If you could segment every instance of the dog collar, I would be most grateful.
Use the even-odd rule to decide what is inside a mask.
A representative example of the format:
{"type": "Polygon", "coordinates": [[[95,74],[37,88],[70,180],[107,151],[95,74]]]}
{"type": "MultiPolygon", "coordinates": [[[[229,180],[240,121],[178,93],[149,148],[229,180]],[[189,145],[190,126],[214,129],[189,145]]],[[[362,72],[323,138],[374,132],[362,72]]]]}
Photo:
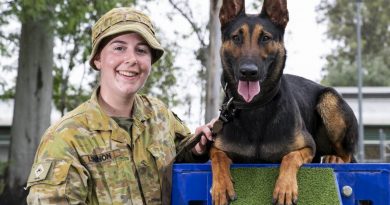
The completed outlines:
{"type": "Polygon", "coordinates": [[[256,100],[255,102],[247,103],[243,102],[239,100],[235,100],[233,96],[228,88],[228,84],[226,82],[224,89],[225,95],[225,99],[223,104],[221,105],[219,119],[220,120],[224,123],[226,123],[232,120],[238,110],[243,110],[256,109],[264,106],[270,102],[277,94],[279,91],[280,86],[281,82],[279,81],[275,87],[262,98],[265,100],[256,100]]]}

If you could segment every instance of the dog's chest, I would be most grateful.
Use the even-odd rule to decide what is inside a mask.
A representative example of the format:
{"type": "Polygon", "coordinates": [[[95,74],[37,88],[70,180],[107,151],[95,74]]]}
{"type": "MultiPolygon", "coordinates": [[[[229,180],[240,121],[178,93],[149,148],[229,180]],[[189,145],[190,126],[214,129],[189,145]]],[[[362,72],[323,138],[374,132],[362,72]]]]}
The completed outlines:
{"type": "Polygon", "coordinates": [[[280,109],[280,101],[275,101],[266,106],[254,109],[239,110],[235,115],[233,119],[224,124],[221,136],[217,137],[215,144],[216,147],[224,151],[236,162],[279,162],[285,154],[297,149],[297,146],[293,145],[296,140],[296,122],[297,118],[293,117],[294,109],[280,109]]]}
{"type": "Polygon", "coordinates": [[[214,144],[215,147],[226,152],[233,161],[237,163],[256,162],[279,162],[286,153],[290,151],[289,142],[281,140],[284,138],[289,138],[289,136],[281,136],[277,134],[279,132],[267,132],[267,129],[261,129],[261,127],[257,127],[237,126],[233,124],[224,127],[223,135],[218,136],[215,141],[214,144]]]}
{"type": "Polygon", "coordinates": [[[270,143],[261,144],[251,143],[252,144],[236,142],[228,141],[223,138],[219,138],[214,142],[214,146],[219,149],[227,153],[230,158],[236,163],[251,163],[274,162],[280,162],[283,156],[285,155],[288,148],[287,146],[274,144],[270,143]]]}

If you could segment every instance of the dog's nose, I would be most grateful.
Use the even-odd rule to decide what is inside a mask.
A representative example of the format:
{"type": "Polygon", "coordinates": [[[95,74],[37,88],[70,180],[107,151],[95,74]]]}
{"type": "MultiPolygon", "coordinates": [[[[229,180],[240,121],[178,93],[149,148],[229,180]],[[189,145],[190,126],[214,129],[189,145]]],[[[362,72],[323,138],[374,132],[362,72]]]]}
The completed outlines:
{"type": "Polygon", "coordinates": [[[240,74],[244,77],[250,78],[252,77],[256,77],[258,73],[258,69],[256,65],[254,64],[243,64],[240,68],[240,74]]]}

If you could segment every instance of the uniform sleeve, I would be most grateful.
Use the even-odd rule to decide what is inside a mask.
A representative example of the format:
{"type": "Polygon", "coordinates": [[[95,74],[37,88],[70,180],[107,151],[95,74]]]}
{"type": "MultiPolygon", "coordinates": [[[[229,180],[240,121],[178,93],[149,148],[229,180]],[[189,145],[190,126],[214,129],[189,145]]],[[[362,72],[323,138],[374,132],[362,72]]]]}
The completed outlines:
{"type": "MultiPolygon", "coordinates": [[[[175,140],[176,150],[177,154],[180,150],[178,149],[182,149],[182,146],[178,146],[181,145],[186,144],[187,141],[191,139],[192,135],[188,127],[184,125],[184,123],[178,118],[176,114],[172,112],[174,126],[175,128],[175,140]]],[[[206,152],[202,155],[196,155],[191,151],[191,147],[185,152],[180,155],[182,156],[177,156],[176,161],[177,162],[197,162],[195,163],[206,162],[209,158],[207,152],[206,152]]]]}
{"type": "Polygon", "coordinates": [[[86,204],[88,190],[87,186],[88,172],[81,164],[75,150],[64,138],[69,133],[65,132],[60,133],[58,132],[51,133],[47,132],[43,137],[37,151],[27,184],[27,188],[29,188],[29,193],[27,199],[27,203],[30,205],[46,204],[44,205],[59,204],[86,204]]]}

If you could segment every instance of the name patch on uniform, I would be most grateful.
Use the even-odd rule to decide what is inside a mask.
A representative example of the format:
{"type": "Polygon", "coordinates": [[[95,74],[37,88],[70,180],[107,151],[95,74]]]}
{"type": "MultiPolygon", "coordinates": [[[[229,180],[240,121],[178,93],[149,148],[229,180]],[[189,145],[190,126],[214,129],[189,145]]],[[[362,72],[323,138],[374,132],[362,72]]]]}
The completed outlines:
{"type": "Polygon", "coordinates": [[[113,159],[117,156],[118,156],[119,150],[115,150],[111,151],[103,153],[90,155],[86,155],[82,156],[83,160],[87,163],[99,163],[112,160],[113,159]]]}
{"type": "Polygon", "coordinates": [[[112,158],[111,153],[107,153],[103,154],[95,155],[88,156],[89,163],[90,162],[96,162],[94,163],[102,162],[107,160],[111,160],[112,158]]]}

